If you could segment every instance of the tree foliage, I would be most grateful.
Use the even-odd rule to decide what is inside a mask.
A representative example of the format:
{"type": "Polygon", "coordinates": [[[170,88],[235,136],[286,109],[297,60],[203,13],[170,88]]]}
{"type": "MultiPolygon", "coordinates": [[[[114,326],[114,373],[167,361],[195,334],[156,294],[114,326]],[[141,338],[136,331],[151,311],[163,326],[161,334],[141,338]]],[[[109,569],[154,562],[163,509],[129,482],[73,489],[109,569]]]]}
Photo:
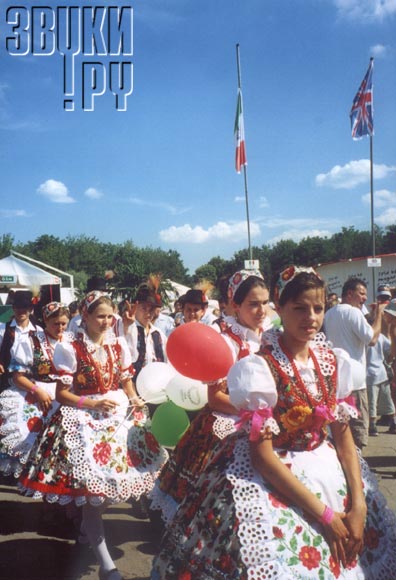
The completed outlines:
{"type": "MultiPolygon", "coordinates": [[[[131,297],[139,284],[147,279],[150,274],[161,274],[164,281],[169,279],[179,283],[191,286],[203,279],[216,283],[223,277],[229,277],[234,272],[244,267],[244,261],[250,259],[247,247],[238,251],[228,260],[216,255],[196,270],[193,276],[189,275],[178,252],[174,250],[165,251],[159,248],[148,247],[140,248],[131,240],[118,244],[107,243],[82,235],[75,237],[70,236],[63,240],[51,235],[41,235],[36,240],[25,243],[16,243],[12,234],[6,233],[0,236],[0,258],[8,256],[12,249],[22,254],[74,275],[76,288],[83,292],[88,278],[95,275],[103,277],[109,270],[115,274],[110,284],[119,289],[126,296],[131,297]]],[[[284,268],[291,263],[302,265],[311,266],[336,260],[370,256],[372,252],[372,237],[370,232],[357,230],[352,226],[325,238],[315,237],[306,237],[298,243],[292,239],[282,240],[271,246],[267,245],[252,247],[252,258],[260,261],[260,269],[268,283],[284,268]]],[[[375,228],[376,254],[396,253],[396,224],[382,228],[375,228]]],[[[64,279],[64,284],[68,286],[68,279],[64,279]]]]}

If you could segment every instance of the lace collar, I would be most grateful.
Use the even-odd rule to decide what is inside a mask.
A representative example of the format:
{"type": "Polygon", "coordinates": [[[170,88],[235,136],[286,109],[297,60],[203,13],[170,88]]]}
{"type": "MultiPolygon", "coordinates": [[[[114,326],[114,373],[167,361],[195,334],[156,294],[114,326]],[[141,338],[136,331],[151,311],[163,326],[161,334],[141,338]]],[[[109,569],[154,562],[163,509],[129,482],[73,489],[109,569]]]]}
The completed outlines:
{"type": "MultiPolygon", "coordinates": [[[[335,356],[331,349],[324,333],[318,332],[309,344],[310,349],[312,349],[317,359],[321,371],[324,376],[332,376],[335,370],[335,356]]],[[[272,355],[278,363],[283,371],[290,377],[294,377],[294,372],[291,363],[279,344],[279,340],[283,333],[283,332],[277,329],[272,329],[262,334],[261,347],[263,349],[269,347],[272,355]]]]}
{"type": "MultiPolygon", "coordinates": [[[[78,335],[79,339],[84,343],[89,353],[96,352],[97,346],[90,338],[87,333],[85,329],[81,328],[78,335]]],[[[115,344],[118,340],[110,328],[105,334],[102,346],[115,344]]]]}

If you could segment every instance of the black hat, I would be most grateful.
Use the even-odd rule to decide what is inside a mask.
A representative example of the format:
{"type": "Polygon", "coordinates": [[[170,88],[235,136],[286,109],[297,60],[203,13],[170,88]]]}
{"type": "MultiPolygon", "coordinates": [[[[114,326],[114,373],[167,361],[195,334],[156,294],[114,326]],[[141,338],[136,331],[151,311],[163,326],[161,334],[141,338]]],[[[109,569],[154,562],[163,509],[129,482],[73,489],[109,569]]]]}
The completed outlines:
{"type": "Polygon", "coordinates": [[[105,292],[107,291],[106,283],[106,279],[101,277],[96,276],[92,276],[92,277],[88,279],[87,284],[87,290],[86,288],[87,293],[94,290],[105,292]]]}
{"type": "Polygon", "coordinates": [[[208,305],[208,299],[204,291],[203,291],[199,289],[191,289],[187,291],[187,292],[183,297],[183,305],[186,303],[194,304],[198,304],[204,306],[208,305]]]}
{"type": "Polygon", "coordinates": [[[21,290],[15,292],[13,300],[13,307],[16,308],[24,308],[29,309],[33,308],[32,300],[33,298],[33,294],[31,291],[21,290]]]}
{"type": "Polygon", "coordinates": [[[51,302],[61,302],[61,297],[60,284],[48,284],[40,286],[40,304],[43,306],[48,304],[51,302]]]}
{"type": "Polygon", "coordinates": [[[147,284],[142,284],[138,289],[136,294],[135,301],[138,302],[147,302],[156,306],[160,308],[163,304],[162,300],[161,295],[152,288],[147,284]]]}

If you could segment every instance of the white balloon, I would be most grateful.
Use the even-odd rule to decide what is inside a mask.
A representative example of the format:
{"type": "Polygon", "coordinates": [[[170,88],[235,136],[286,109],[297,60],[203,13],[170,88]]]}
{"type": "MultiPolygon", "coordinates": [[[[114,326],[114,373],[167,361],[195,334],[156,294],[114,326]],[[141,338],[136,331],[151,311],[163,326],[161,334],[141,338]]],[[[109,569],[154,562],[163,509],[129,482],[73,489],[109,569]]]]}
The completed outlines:
{"type": "Polygon", "coordinates": [[[207,385],[197,380],[186,377],[177,372],[176,375],[171,378],[166,388],[166,394],[173,403],[186,410],[194,411],[203,408],[208,401],[207,390],[207,385]]]}
{"type": "Polygon", "coordinates": [[[136,383],[137,390],[140,397],[149,403],[156,404],[160,404],[166,402],[168,399],[166,392],[166,386],[175,374],[176,370],[170,365],[164,362],[152,362],[143,367],[137,378],[136,383]]]}

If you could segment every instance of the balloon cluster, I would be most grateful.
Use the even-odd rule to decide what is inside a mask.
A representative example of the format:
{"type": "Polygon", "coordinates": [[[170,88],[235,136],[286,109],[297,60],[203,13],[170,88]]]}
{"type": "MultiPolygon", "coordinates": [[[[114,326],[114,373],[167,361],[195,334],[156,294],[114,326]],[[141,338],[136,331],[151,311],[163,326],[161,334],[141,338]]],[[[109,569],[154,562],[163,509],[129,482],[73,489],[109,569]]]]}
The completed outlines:
{"type": "Polygon", "coordinates": [[[196,411],[203,408],[208,400],[206,383],[225,377],[233,363],[233,359],[231,351],[221,335],[209,326],[197,323],[188,323],[180,326],[172,332],[168,339],[167,346],[167,356],[170,363],[158,362],[153,362],[146,365],[138,375],[136,384],[139,395],[148,403],[159,405],[152,417],[151,430],[161,444],[167,446],[175,446],[189,426],[189,419],[186,411],[196,411]]]}

